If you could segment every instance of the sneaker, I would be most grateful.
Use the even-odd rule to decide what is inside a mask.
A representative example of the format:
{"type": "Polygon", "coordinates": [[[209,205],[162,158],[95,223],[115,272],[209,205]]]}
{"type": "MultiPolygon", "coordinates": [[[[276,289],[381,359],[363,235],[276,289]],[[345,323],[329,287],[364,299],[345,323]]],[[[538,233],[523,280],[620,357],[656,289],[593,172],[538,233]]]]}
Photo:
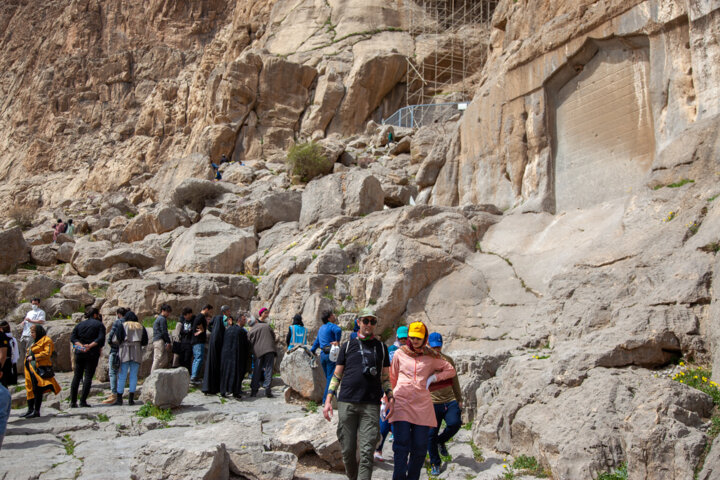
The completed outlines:
{"type": "Polygon", "coordinates": [[[380,462],[384,462],[384,459],[381,452],[377,451],[375,451],[374,454],[374,459],[380,462]]]}
{"type": "Polygon", "coordinates": [[[445,443],[439,443],[438,446],[439,451],[440,455],[444,456],[448,456],[449,455],[445,443]]]}
{"type": "Polygon", "coordinates": [[[107,398],[101,403],[108,405],[106,404],[114,404],[116,400],[116,394],[112,394],[107,398]]]}
{"type": "Polygon", "coordinates": [[[436,476],[440,475],[440,466],[433,465],[431,468],[430,473],[431,476],[436,476]]]}

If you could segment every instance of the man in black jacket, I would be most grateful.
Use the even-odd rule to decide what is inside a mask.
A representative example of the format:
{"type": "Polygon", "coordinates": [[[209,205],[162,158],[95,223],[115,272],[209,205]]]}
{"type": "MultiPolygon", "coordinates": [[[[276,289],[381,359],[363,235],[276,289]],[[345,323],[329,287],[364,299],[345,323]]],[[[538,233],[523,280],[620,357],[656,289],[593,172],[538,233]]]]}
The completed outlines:
{"type": "Polygon", "coordinates": [[[71,408],[77,408],[78,386],[84,374],[83,387],[80,402],[80,407],[89,407],[87,400],[90,390],[91,384],[100,356],[101,350],[105,343],[105,328],[101,320],[100,314],[96,308],[91,308],[85,312],[86,319],[75,326],[72,332],[71,337],[75,358],[75,365],[74,376],[71,385],[71,408]]]}

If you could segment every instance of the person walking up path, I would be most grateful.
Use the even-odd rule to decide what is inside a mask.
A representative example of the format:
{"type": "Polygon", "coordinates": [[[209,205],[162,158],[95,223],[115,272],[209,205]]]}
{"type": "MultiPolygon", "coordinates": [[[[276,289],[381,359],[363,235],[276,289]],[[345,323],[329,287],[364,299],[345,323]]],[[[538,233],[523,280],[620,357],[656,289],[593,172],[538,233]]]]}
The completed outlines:
{"type": "Polygon", "coordinates": [[[427,345],[429,334],[423,322],[414,322],[409,327],[407,344],[396,351],[390,369],[390,378],[395,398],[394,410],[387,416],[392,425],[394,439],[393,443],[394,461],[393,480],[419,480],[427,450],[430,429],[438,426],[430,393],[428,389],[432,383],[452,378],[456,373],[453,366],[427,345]]]}
{"type": "Polygon", "coordinates": [[[70,339],[72,344],[75,358],[74,367],[74,374],[71,384],[71,408],[77,408],[78,387],[82,378],[83,386],[80,402],[80,407],[90,407],[87,402],[93,378],[99,361],[101,350],[105,343],[105,329],[99,311],[95,308],[90,308],[85,314],[85,320],[77,324],[72,331],[70,339]]]}
{"type": "Polygon", "coordinates": [[[339,346],[342,335],[342,329],[336,324],[337,319],[332,310],[325,310],[322,314],[321,319],[323,324],[318,331],[317,336],[311,347],[311,352],[314,354],[317,349],[321,349],[320,357],[321,361],[321,365],[326,377],[326,383],[323,398],[327,396],[328,389],[337,363],[329,358],[332,346],[339,346]]]}
{"type": "Polygon", "coordinates": [[[276,339],[275,334],[268,322],[269,316],[269,310],[263,307],[259,312],[259,318],[256,324],[250,331],[248,336],[253,348],[255,357],[255,361],[251,384],[251,397],[255,397],[260,387],[260,381],[261,375],[264,376],[262,385],[265,390],[265,396],[269,398],[273,397],[271,390],[271,386],[274,363],[276,352],[276,339]]]}
{"type": "Polygon", "coordinates": [[[201,391],[207,395],[220,393],[220,378],[221,376],[220,367],[224,336],[226,329],[225,323],[228,318],[230,307],[226,305],[222,305],[220,310],[220,314],[213,317],[209,325],[210,336],[207,359],[205,363],[205,368],[202,387],[201,391]]]}
{"type": "Polygon", "coordinates": [[[172,343],[169,335],[167,319],[172,310],[169,304],[163,304],[160,308],[160,313],[156,318],[153,324],[153,363],[150,372],[167,367],[172,346],[172,343]]]}
{"type": "Polygon", "coordinates": [[[373,453],[379,437],[379,427],[380,403],[384,393],[388,398],[388,414],[392,414],[394,399],[389,379],[389,357],[386,346],[373,335],[378,320],[372,309],[366,308],[359,313],[359,329],[356,337],[341,345],[336,367],[329,387],[323,410],[324,417],[330,422],[333,414],[332,400],[340,388],[338,399],[339,419],[337,429],[337,435],[341,445],[346,474],[350,480],[370,480],[373,472],[373,453]],[[356,456],[358,449],[360,453],[359,463],[356,456]]]}
{"type": "MultiPolygon", "coordinates": [[[[431,475],[439,475],[442,461],[439,455],[448,456],[448,452],[445,445],[459,430],[462,424],[461,416],[462,402],[463,404],[462,393],[457,374],[453,378],[432,383],[429,388],[435,412],[437,427],[431,428],[428,444],[428,449],[431,465],[431,475]],[[442,433],[439,433],[439,429],[444,419],[446,426],[442,433]]],[[[445,360],[455,367],[453,359],[442,353],[443,340],[440,333],[434,332],[429,335],[428,345],[438,353],[445,360]]]]}
{"type": "Polygon", "coordinates": [[[146,329],[139,321],[136,315],[132,312],[128,312],[123,325],[125,336],[124,340],[119,347],[118,354],[121,364],[118,376],[117,395],[115,405],[122,405],[125,384],[129,374],[129,405],[134,405],[134,397],[137,384],[139,367],[142,361],[143,349],[148,343],[148,335],[146,329]]]}

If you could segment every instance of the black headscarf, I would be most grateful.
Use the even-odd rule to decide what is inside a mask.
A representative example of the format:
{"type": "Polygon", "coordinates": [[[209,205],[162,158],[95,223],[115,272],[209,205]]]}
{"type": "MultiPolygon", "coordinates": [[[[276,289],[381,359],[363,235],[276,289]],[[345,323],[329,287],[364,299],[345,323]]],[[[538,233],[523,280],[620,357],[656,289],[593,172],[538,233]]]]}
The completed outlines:
{"type": "Polygon", "coordinates": [[[304,326],[304,324],[302,318],[300,314],[295,314],[293,318],[292,326],[293,325],[297,325],[304,326]]]}
{"type": "Polygon", "coordinates": [[[46,332],[45,328],[41,325],[34,325],[35,331],[36,334],[34,343],[37,343],[42,337],[46,336],[46,332]]]}

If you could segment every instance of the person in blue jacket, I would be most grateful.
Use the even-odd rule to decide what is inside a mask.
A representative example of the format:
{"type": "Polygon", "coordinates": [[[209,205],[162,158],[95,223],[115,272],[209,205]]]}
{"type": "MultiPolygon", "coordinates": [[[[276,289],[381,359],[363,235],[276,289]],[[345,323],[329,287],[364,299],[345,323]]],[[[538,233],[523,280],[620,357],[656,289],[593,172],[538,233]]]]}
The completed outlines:
{"type": "Polygon", "coordinates": [[[326,386],[323,398],[327,397],[327,391],[335,369],[336,365],[335,361],[330,361],[330,350],[333,345],[339,345],[342,335],[342,329],[336,324],[337,319],[334,313],[330,310],[325,310],[322,314],[321,319],[323,323],[318,332],[317,337],[310,348],[313,355],[319,347],[321,350],[321,364],[326,376],[326,386]]]}
{"type": "Polygon", "coordinates": [[[301,314],[295,314],[292,323],[289,327],[286,337],[287,351],[289,351],[296,346],[301,345],[307,345],[307,330],[303,322],[301,314]]]}

